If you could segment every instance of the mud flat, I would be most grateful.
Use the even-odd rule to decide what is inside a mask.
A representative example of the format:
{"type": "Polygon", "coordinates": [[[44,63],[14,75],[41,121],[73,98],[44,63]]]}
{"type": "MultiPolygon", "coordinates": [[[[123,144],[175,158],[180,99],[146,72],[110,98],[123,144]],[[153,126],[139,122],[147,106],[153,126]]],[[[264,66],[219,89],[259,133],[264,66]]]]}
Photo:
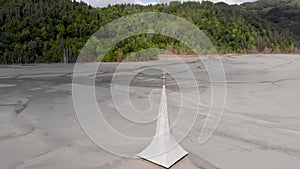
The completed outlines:
{"type": "MultiPolygon", "coordinates": [[[[204,106],[196,124],[180,144],[191,153],[172,168],[179,168],[192,169],[196,168],[247,169],[280,169],[284,168],[293,169],[300,169],[300,108],[299,104],[300,96],[300,55],[231,55],[222,57],[227,83],[227,98],[224,114],[221,122],[214,134],[205,144],[198,144],[198,139],[202,125],[206,117],[204,106]]],[[[57,64],[50,65],[0,66],[0,169],[42,169],[65,168],[80,169],[84,168],[93,169],[99,169],[150,168],[161,168],[144,160],[120,157],[110,153],[100,148],[91,141],[83,131],[78,121],[74,108],[72,96],[72,79],[74,64],[63,65],[57,64]]],[[[155,70],[140,74],[132,84],[132,96],[137,105],[147,105],[148,91],[157,90],[152,94],[155,99],[159,98],[159,75],[155,70]]],[[[99,72],[82,72],[88,77],[96,76],[96,95],[99,106],[108,105],[110,86],[110,80],[113,74],[113,64],[104,64],[99,72]]],[[[189,57],[183,59],[186,63],[199,72],[199,90],[203,98],[203,103],[209,105],[210,91],[204,66],[195,58],[189,57]]],[[[152,136],[155,129],[155,123],[148,124],[146,132],[138,131],[135,127],[122,121],[120,116],[109,114],[110,108],[102,108],[107,112],[106,116],[113,126],[120,131],[128,129],[140,136],[152,136]]],[[[170,122],[174,121],[178,104],[175,99],[179,91],[174,80],[170,79],[168,92],[169,98],[170,122]]],[[[152,62],[130,63],[137,70],[157,66],[157,61],[152,62]]],[[[177,77],[184,76],[175,63],[170,62],[171,69],[178,70],[177,77]]],[[[173,133],[180,132],[181,128],[175,127],[173,133]]],[[[186,123],[190,123],[188,112],[185,119],[186,123]]],[[[192,88],[184,92],[193,92],[192,88]]],[[[141,149],[147,145],[140,146],[141,149]]],[[[83,81],[80,85],[85,85],[83,81]]]]}

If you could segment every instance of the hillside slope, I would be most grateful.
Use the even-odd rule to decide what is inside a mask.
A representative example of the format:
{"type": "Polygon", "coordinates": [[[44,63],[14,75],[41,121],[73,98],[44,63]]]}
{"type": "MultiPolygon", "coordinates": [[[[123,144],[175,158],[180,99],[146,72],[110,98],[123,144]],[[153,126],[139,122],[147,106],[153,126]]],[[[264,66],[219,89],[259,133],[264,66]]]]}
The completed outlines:
{"type": "Polygon", "coordinates": [[[241,5],[248,13],[251,13],[263,19],[271,22],[278,26],[283,28],[294,35],[300,37],[300,0],[259,0],[259,1],[248,3],[241,5]]]}
{"type": "MultiPolygon", "coordinates": [[[[80,50],[91,35],[102,26],[120,17],[130,14],[149,11],[157,11],[176,15],[184,18],[198,26],[211,40],[217,50],[221,53],[278,52],[292,52],[296,50],[296,45],[299,40],[286,31],[268,21],[260,19],[253,15],[249,15],[238,5],[230,6],[224,3],[220,3],[214,4],[210,2],[187,2],[183,3],[175,2],[171,2],[168,6],[163,4],[146,6],[136,5],[120,5],[110,6],[106,8],[94,8],[84,3],[74,2],[67,0],[6,0],[0,7],[0,63],[8,64],[17,63],[37,63],[60,62],[75,62],[80,50]]],[[[121,60],[131,53],[143,48],[153,47],[158,48],[167,49],[177,54],[188,54],[192,52],[188,47],[175,39],[170,38],[159,35],[155,35],[150,38],[146,35],[133,36],[121,42],[113,49],[109,53],[106,61],[114,61],[121,60]]]]}

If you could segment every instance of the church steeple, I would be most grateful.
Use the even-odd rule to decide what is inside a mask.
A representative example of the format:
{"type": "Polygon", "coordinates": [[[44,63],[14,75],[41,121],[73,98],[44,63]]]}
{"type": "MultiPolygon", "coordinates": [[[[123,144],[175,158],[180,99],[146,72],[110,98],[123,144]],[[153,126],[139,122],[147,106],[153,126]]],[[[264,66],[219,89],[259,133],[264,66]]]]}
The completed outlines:
{"type": "Polygon", "coordinates": [[[163,73],[162,78],[162,91],[159,110],[158,115],[155,135],[152,141],[149,146],[140,153],[139,152],[138,156],[144,159],[152,162],[166,168],[169,168],[189,153],[183,149],[176,141],[173,137],[170,132],[168,116],[167,104],[166,85],[166,75],[167,74],[163,73]]]}

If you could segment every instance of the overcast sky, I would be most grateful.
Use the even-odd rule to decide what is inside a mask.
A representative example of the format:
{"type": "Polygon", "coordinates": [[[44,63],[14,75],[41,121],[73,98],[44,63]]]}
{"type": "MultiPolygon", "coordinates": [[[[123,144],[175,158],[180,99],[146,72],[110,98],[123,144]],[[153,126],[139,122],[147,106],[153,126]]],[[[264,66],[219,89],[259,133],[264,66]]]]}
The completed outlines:
{"type": "MultiPolygon", "coordinates": [[[[156,4],[157,2],[161,2],[166,3],[170,1],[171,0],[81,0],[88,3],[92,5],[92,6],[103,7],[108,5],[109,4],[127,3],[134,3],[146,5],[152,3],[152,4],[156,4]]],[[[225,2],[229,4],[240,4],[245,2],[254,1],[256,0],[210,0],[213,2],[221,2],[221,1],[225,2]]],[[[178,0],[181,1],[188,1],[186,0],[178,0]]],[[[200,0],[192,0],[195,1],[202,1],[200,0]]],[[[76,0],[79,1],[81,1],[80,0],[76,0]]]]}

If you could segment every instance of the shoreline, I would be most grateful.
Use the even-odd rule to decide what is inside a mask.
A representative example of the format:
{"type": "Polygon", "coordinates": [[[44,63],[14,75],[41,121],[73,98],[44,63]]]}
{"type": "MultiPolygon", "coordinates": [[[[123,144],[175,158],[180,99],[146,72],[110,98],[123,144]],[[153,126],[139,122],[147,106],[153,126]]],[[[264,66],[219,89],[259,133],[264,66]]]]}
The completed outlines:
{"type": "MultiPolygon", "coordinates": [[[[227,54],[204,54],[199,56],[202,57],[207,57],[214,56],[227,57],[238,56],[236,57],[251,56],[255,56],[259,55],[266,56],[275,56],[290,55],[295,56],[300,55],[300,53],[272,53],[274,54],[262,53],[256,54],[252,53],[246,54],[233,53],[229,53],[227,54]]],[[[26,66],[30,67],[38,65],[69,65],[76,64],[76,62],[68,63],[57,63],[53,62],[55,63],[30,63],[24,64],[26,63],[18,64],[0,64],[0,68],[11,67],[26,67],[26,66]]],[[[166,54],[160,54],[159,58],[160,57],[168,57],[177,56],[181,58],[192,58],[197,56],[195,55],[184,55],[166,54]]],[[[86,63],[97,63],[108,64],[123,63],[121,62],[103,62],[95,61],[91,61],[89,62],[83,62],[86,63]]],[[[126,63],[138,63],[149,62],[158,60],[157,58],[156,60],[142,61],[126,61],[126,63]]]]}

